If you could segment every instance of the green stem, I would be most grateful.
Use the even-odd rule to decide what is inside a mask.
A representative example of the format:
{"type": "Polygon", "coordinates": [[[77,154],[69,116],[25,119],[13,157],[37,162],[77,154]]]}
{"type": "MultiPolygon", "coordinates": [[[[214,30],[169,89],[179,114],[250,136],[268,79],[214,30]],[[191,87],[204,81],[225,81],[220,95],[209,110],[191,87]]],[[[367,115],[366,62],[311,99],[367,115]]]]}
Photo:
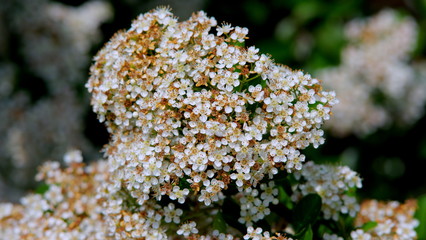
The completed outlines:
{"type": "Polygon", "coordinates": [[[257,75],[253,77],[242,81],[244,83],[250,82],[251,81],[261,76],[260,75],[259,73],[258,75],[257,75]]]}

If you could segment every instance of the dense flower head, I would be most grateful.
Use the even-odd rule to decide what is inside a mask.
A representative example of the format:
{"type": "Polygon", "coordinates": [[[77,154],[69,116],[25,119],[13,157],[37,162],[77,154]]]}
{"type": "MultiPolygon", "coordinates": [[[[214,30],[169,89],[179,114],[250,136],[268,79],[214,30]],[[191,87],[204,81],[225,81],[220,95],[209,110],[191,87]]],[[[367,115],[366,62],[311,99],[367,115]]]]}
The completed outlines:
{"type": "Polygon", "coordinates": [[[366,200],[361,205],[361,209],[355,220],[355,226],[361,226],[366,223],[372,221],[378,223],[375,227],[365,231],[359,229],[351,233],[351,236],[355,239],[359,239],[365,237],[361,239],[374,239],[378,238],[383,239],[402,239],[400,240],[416,239],[417,235],[415,229],[419,224],[418,220],[413,217],[417,207],[417,204],[415,200],[408,200],[404,203],[400,203],[396,201],[392,201],[386,202],[374,200],[366,200]]]}
{"type": "Polygon", "coordinates": [[[74,150],[65,155],[69,165],[62,169],[59,162],[46,162],[40,168],[36,179],[45,182],[35,193],[28,194],[22,198],[20,204],[0,203],[0,239],[99,239],[113,239],[109,233],[109,226],[102,211],[102,203],[103,199],[96,197],[97,191],[101,184],[107,179],[109,174],[106,161],[100,161],[87,166],[81,162],[82,157],[80,151],[74,150]]]}
{"type": "Polygon", "coordinates": [[[426,99],[426,83],[420,72],[410,58],[411,52],[415,49],[417,37],[417,26],[415,20],[409,17],[403,17],[394,10],[386,9],[369,18],[354,19],[346,25],[345,33],[348,44],[341,52],[341,65],[321,70],[319,75],[324,81],[324,86],[333,86],[340,102],[333,111],[334,116],[325,126],[338,136],[345,136],[350,134],[363,135],[369,134],[389,124],[409,124],[420,118],[423,114],[423,110],[426,99]]]}
{"type": "Polygon", "coordinates": [[[302,196],[305,196],[311,193],[315,193],[321,196],[322,200],[322,210],[325,219],[332,219],[336,221],[339,219],[339,214],[348,214],[354,218],[360,209],[360,207],[352,193],[357,188],[361,188],[362,186],[361,179],[355,171],[352,171],[348,166],[338,166],[322,164],[316,164],[311,161],[306,163],[302,171],[295,173],[296,178],[301,180],[303,182],[294,186],[294,193],[292,198],[296,200],[302,196]]]}
{"type": "Polygon", "coordinates": [[[216,20],[201,12],[195,13],[188,21],[178,22],[167,8],[162,7],[138,17],[128,31],[118,32],[96,56],[87,87],[92,94],[92,105],[101,122],[105,122],[112,137],[106,151],[114,177],[115,192],[124,188],[141,204],[153,197],[160,199],[165,195],[181,204],[193,193],[207,206],[224,198],[222,192],[233,183],[241,193],[252,187],[256,187],[265,177],[272,178],[279,170],[292,171],[301,169],[306,157],[299,151],[310,145],[316,147],[324,142],[321,124],[331,115],[330,108],[337,102],[333,92],[322,91],[318,80],[300,71],[294,71],[283,65],[275,64],[269,56],[262,54],[254,47],[243,47],[248,29],[225,24],[216,28],[216,20]]]}

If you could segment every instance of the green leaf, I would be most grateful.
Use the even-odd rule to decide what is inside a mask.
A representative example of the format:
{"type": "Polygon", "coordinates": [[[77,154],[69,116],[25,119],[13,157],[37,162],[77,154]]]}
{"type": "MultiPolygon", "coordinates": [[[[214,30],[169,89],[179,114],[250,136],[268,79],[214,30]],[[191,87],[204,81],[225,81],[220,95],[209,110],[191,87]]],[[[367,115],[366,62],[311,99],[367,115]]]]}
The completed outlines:
{"type": "Polygon", "coordinates": [[[302,240],[312,240],[313,238],[313,234],[312,227],[309,225],[307,229],[304,234],[303,238],[300,239],[302,240]]]}
{"type": "Polygon", "coordinates": [[[375,228],[378,224],[377,222],[373,221],[369,221],[362,225],[361,229],[365,231],[371,230],[371,229],[375,228]]]}
{"type": "Polygon", "coordinates": [[[40,184],[36,189],[35,192],[36,194],[40,194],[42,195],[48,191],[49,189],[49,185],[45,183],[40,184]]]}
{"type": "Polygon", "coordinates": [[[290,197],[286,192],[282,186],[278,186],[279,193],[278,196],[279,202],[283,204],[289,209],[293,209],[293,202],[292,202],[290,197]]]}
{"type": "Polygon", "coordinates": [[[294,209],[293,214],[293,225],[296,232],[299,232],[305,228],[309,225],[315,223],[321,211],[322,201],[321,197],[317,194],[308,194],[300,200],[294,209]]]}
{"type": "Polygon", "coordinates": [[[221,211],[218,211],[218,212],[214,218],[213,221],[213,229],[217,230],[221,233],[226,233],[227,228],[227,224],[224,219],[221,211]]]}
{"type": "Polygon", "coordinates": [[[415,214],[415,218],[419,220],[419,225],[416,229],[418,239],[426,239],[426,195],[421,195],[423,196],[419,197],[417,202],[418,208],[415,214]]]}

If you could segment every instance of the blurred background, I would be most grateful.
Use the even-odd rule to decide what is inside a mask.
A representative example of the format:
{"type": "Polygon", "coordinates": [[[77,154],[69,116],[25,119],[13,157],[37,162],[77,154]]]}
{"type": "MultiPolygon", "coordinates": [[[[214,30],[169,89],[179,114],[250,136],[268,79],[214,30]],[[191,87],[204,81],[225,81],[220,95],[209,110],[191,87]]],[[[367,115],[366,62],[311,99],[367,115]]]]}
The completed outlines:
{"type": "Polygon", "coordinates": [[[236,1],[214,0],[144,0],[112,0],[106,1],[62,0],[0,0],[0,201],[17,201],[21,195],[39,185],[34,179],[37,168],[42,162],[50,160],[60,161],[67,150],[81,149],[86,161],[94,161],[102,157],[101,149],[110,139],[103,125],[99,123],[90,106],[90,97],[84,86],[88,78],[91,59],[109,38],[120,29],[127,29],[137,16],[159,5],[169,5],[180,20],[186,20],[192,12],[202,10],[215,17],[219,24],[225,22],[250,29],[246,46],[255,45],[261,52],[270,54],[275,61],[296,69],[301,69],[324,81],[325,88],[335,91],[342,104],[333,109],[334,115],[325,127],[326,141],[319,149],[308,148],[304,152],[310,160],[348,165],[363,177],[363,189],[359,191],[362,198],[374,198],[384,200],[401,200],[426,194],[426,136],[425,132],[426,70],[426,0],[301,0],[252,0],[236,1]]]}

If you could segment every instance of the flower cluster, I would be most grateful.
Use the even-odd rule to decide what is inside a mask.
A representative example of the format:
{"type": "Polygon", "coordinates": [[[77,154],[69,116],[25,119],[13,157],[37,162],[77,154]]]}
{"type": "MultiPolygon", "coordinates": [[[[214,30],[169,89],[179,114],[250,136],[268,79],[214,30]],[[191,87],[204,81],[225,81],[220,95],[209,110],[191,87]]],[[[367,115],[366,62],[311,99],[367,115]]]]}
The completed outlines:
{"type": "Polygon", "coordinates": [[[255,222],[262,219],[266,216],[270,214],[270,209],[268,208],[270,204],[278,204],[278,200],[276,197],[278,194],[278,190],[275,186],[274,182],[270,181],[268,186],[265,182],[260,185],[261,195],[257,189],[247,188],[245,189],[244,194],[239,200],[241,208],[239,222],[248,226],[252,226],[254,221],[255,222]]]}
{"type": "Polygon", "coordinates": [[[292,240],[294,239],[290,238],[278,234],[275,236],[270,236],[269,232],[265,231],[265,232],[260,228],[256,228],[256,229],[252,227],[248,227],[247,232],[247,234],[242,238],[246,240],[251,240],[292,240]]]}
{"type": "MultiPolygon", "coordinates": [[[[191,205],[199,209],[190,210],[209,212],[224,201],[224,191],[235,188],[234,200],[241,205],[241,223],[250,226],[270,213],[269,205],[276,203],[274,185],[263,181],[271,178],[281,170],[289,172],[301,169],[306,157],[299,151],[310,145],[316,147],[324,142],[321,124],[330,117],[330,108],[337,102],[333,92],[322,91],[319,81],[307,74],[273,63],[269,56],[259,53],[256,47],[243,47],[248,29],[225,24],[216,28],[216,20],[206,16],[204,12],[195,13],[188,21],[178,22],[168,9],[163,7],[139,16],[128,31],[118,32],[96,56],[87,87],[92,94],[92,105],[100,120],[105,122],[112,139],[105,150],[112,174],[112,181],[105,194],[119,199],[117,203],[109,203],[116,220],[124,217],[119,211],[122,201],[132,200],[137,203],[136,210],[145,214],[145,227],[161,231],[160,223],[168,206],[161,206],[157,201],[170,201],[176,206],[192,201],[191,205]]],[[[190,221],[177,232],[194,235],[199,232],[190,221]]],[[[209,223],[212,219],[197,220],[209,223]]],[[[175,222],[180,222],[177,214],[175,222]]],[[[186,220],[195,220],[189,216],[186,220]]]]}
{"type": "MultiPolygon", "coordinates": [[[[337,222],[341,213],[356,218],[357,229],[341,225],[341,232],[355,239],[398,236],[404,239],[415,238],[414,228],[419,223],[412,218],[415,203],[411,202],[401,205],[394,202],[387,204],[371,201],[359,206],[356,201],[354,191],[362,186],[360,177],[347,167],[315,164],[311,161],[306,163],[301,150],[309,146],[317,147],[324,142],[322,125],[330,116],[332,107],[337,101],[333,92],[323,91],[319,81],[306,74],[278,64],[254,47],[244,47],[248,29],[224,24],[218,27],[214,18],[207,17],[204,12],[195,13],[188,21],[178,22],[168,8],[160,7],[137,18],[128,31],[119,31],[96,56],[87,87],[92,94],[92,105],[101,122],[105,123],[112,137],[104,149],[106,160],[84,165],[81,150],[70,150],[63,158],[66,168],[61,168],[59,162],[48,162],[41,166],[35,179],[46,182],[34,192],[22,198],[20,204],[0,204],[0,236],[10,239],[128,239],[274,240],[311,239],[323,233],[323,239],[343,240],[336,234],[327,232],[343,222],[337,222]],[[377,221],[377,228],[366,230],[365,224],[377,221]]],[[[60,20],[68,15],[59,5],[46,11],[60,20]]],[[[80,19],[77,14],[70,18],[77,26],[80,19]]],[[[0,99],[9,91],[6,83],[6,90],[0,89],[0,99]]],[[[16,143],[25,139],[19,134],[15,134],[16,143]]],[[[21,144],[12,144],[20,154],[21,144]]]]}
{"type": "Polygon", "coordinates": [[[294,186],[294,193],[292,197],[295,200],[299,199],[301,196],[305,196],[311,193],[315,193],[322,197],[322,210],[325,219],[332,219],[336,221],[338,220],[340,214],[348,214],[353,217],[355,217],[360,208],[355,197],[351,193],[357,188],[362,188],[361,178],[347,166],[340,166],[316,164],[312,162],[307,162],[301,172],[295,172],[296,179],[301,179],[307,182],[298,184],[294,186]]]}
{"type": "Polygon", "coordinates": [[[38,192],[26,196],[21,199],[21,204],[4,203],[0,204],[0,233],[1,239],[97,239],[113,239],[108,236],[108,226],[102,213],[102,199],[96,199],[96,193],[101,183],[105,181],[108,177],[107,165],[105,161],[100,161],[86,167],[82,162],[81,152],[77,151],[73,151],[65,155],[66,162],[69,164],[65,169],[61,169],[59,162],[46,162],[40,169],[36,179],[45,181],[46,185],[41,185],[38,192]]]}
{"type": "Polygon", "coordinates": [[[386,202],[382,202],[374,200],[366,200],[361,205],[361,209],[356,219],[355,224],[357,226],[361,226],[366,223],[372,221],[377,223],[377,226],[367,231],[360,229],[356,230],[351,233],[351,237],[355,239],[374,239],[378,238],[383,239],[396,239],[407,240],[416,238],[416,233],[414,229],[419,225],[418,219],[414,219],[414,214],[417,206],[415,200],[407,200],[404,204],[394,201],[386,202]]]}
{"type": "MultiPolygon", "coordinates": [[[[0,235],[6,239],[57,239],[61,238],[92,239],[132,239],[142,237],[149,239],[165,239],[176,234],[188,239],[235,239],[236,235],[220,233],[217,229],[208,234],[200,235],[197,226],[208,223],[208,221],[181,221],[180,217],[185,215],[173,202],[160,207],[160,202],[150,201],[151,207],[158,209],[155,211],[146,206],[137,208],[137,203],[129,202],[129,198],[119,198],[117,194],[114,198],[106,199],[98,192],[110,185],[110,175],[107,161],[99,161],[87,166],[82,162],[81,152],[76,149],[67,153],[64,157],[64,161],[68,166],[62,170],[58,162],[46,162],[39,170],[37,180],[46,182],[34,193],[21,198],[21,204],[0,203],[0,235]],[[167,230],[160,227],[161,221],[180,225],[167,230]]],[[[417,204],[411,200],[402,205],[396,202],[383,203],[371,200],[363,202],[361,209],[356,218],[355,225],[360,227],[369,222],[373,221],[377,223],[376,227],[364,231],[360,228],[351,232],[351,238],[356,239],[392,238],[405,239],[413,239],[415,235],[414,228],[418,225],[418,221],[412,218],[417,204]]],[[[278,233],[274,236],[261,228],[249,226],[243,239],[260,240],[288,240],[292,239],[278,233]]],[[[261,185],[260,189],[264,191],[258,198],[269,201],[274,201],[273,185],[261,185]]],[[[323,238],[330,240],[340,240],[344,239],[334,234],[325,233],[323,238]]],[[[306,163],[304,169],[309,169],[311,163],[306,163]]],[[[248,200],[257,194],[246,195],[248,200]]],[[[330,176],[337,171],[329,171],[330,176]]],[[[212,215],[218,214],[213,209],[212,215]]]]}
{"type": "Polygon", "coordinates": [[[426,83],[415,68],[410,62],[410,53],[415,47],[417,36],[417,27],[414,20],[408,17],[402,17],[392,10],[383,10],[375,16],[365,19],[357,19],[350,22],[346,27],[346,37],[348,41],[347,47],[342,51],[341,64],[337,67],[322,70],[319,74],[325,86],[333,86],[338,96],[340,102],[334,110],[334,118],[326,125],[335,135],[344,136],[349,134],[364,135],[371,133],[380,128],[393,123],[408,124],[413,122],[423,115],[423,107],[426,100],[426,83]]]}

